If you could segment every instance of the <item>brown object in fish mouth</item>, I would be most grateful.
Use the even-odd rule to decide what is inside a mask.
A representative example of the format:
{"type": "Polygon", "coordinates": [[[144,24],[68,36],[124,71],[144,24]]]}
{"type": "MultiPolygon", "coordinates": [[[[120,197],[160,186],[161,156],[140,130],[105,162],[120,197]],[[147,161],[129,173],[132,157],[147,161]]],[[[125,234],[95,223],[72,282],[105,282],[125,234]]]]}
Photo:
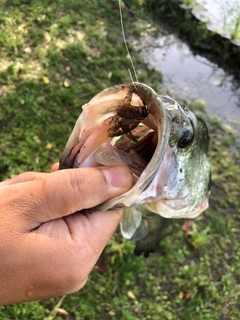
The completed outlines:
{"type": "Polygon", "coordinates": [[[133,136],[131,132],[133,130],[139,125],[139,123],[147,117],[149,113],[147,109],[147,106],[131,106],[132,96],[133,91],[129,91],[123,101],[123,104],[116,107],[116,115],[110,118],[110,119],[109,123],[110,127],[108,130],[108,136],[111,137],[119,136],[124,134],[132,140],[137,141],[136,137],[133,136]]]}

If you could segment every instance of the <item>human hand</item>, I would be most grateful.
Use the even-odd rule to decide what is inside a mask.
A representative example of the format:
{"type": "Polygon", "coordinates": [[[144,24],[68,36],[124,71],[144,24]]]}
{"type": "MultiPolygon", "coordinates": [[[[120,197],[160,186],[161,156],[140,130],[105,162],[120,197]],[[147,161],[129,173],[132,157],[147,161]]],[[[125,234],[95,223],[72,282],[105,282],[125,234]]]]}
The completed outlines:
{"type": "Polygon", "coordinates": [[[88,168],[72,169],[56,171],[58,165],[54,165],[52,173],[26,172],[0,184],[0,281],[1,285],[0,296],[0,305],[41,299],[71,293],[81,289],[105,246],[114,232],[122,216],[122,210],[115,210],[104,212],[91,212],[86,210],[127,191],[131,186],[132,180],[130,172],[125,168],[88,168]]]}

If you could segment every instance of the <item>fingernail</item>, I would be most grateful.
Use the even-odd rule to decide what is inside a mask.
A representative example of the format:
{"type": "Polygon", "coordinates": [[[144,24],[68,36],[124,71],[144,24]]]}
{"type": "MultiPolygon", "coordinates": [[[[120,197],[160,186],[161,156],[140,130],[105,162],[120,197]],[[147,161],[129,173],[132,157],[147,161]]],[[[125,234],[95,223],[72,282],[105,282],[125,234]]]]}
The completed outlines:
{"type": "Polygon", "coordinates": [[[110,185],[114,187],[121,188],[123,188],[130,187],[132,182],[132,175],[130,171],[125,167],[113,167],[111,168],[103,168],[102,170],[109,184],[110,185]]]}

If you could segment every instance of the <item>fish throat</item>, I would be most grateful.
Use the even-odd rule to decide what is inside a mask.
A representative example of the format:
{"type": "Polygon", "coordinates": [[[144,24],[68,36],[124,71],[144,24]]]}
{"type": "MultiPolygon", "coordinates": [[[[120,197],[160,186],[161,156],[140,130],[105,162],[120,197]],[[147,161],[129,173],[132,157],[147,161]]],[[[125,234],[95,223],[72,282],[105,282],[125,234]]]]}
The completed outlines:
{"type": "Polygon", "coordinates": [[[134,94],[134,100],[138,99],[142,101],[142,105],[138,106],[134,106],[132,100],[133,94],[130,89],[123,101],[123,104],[116,107],[116,114],[110,117],[104,121],[104,125],[109,126],[107,131],[108,133],[108,142],[103,144],[100,148],[98,148],[94,154],[94,158],[98,164],[107,166],[126,165],[133,173],[137,177],[139,177],[153,157],[157,146],[158,140],[157,128],[150,113],[149,114],[148,106],[138,95],[134,94]]]}

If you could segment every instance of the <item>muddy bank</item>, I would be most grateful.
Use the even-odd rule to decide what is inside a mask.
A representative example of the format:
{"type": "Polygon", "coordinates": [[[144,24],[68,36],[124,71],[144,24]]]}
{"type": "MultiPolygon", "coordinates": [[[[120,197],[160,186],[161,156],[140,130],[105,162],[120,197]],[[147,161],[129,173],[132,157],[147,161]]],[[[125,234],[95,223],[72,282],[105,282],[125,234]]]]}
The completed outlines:
{"type": "Polygon", "coordinates": [[[205,23],[206,27],[210,30],[218,34],[227,39],[235,45],[240,46],[240,5],[239,0],[179,0],[181,7],[187,10],[190,10],[193,15],[199,20],[205,23]]]}
{"type": "Polygon", "coordinates": [[[164,22],[173,30],[177,33],[180,38],[187,42],[195,53],[203,55],[209,60],[217,64],[225,70],[232,73],[238,82],[240,79],[240,47],[231,42],[229,39],[225,38],[218,34],[207,29],[205,24],[197,19],[190,10],[187,10],[179,6],[179,1],[164,0],[160,2],[156,0],[145,0],[144,3],[145,9],[152,12],[156,20],[164,22]]]}

